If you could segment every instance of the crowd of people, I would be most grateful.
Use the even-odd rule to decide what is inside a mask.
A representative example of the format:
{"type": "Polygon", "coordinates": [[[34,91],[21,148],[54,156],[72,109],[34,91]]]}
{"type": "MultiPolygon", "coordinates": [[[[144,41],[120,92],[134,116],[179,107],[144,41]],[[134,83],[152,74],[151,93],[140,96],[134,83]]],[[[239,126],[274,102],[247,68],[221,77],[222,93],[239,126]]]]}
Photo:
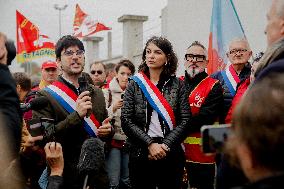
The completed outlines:
{"type": "Polygon", "coordinates": [[[209,75],[206,71],[208,59],[206,46],[197,41],[190,43],[184,54],[184,76],[178,78],[175,74],[178,66],[178,60],[171,42],[166,37],[154,36],[147,40],[142,53],[142,59],[137,72],[134,64],[128,59],[122,59],[116,63],[90,62],[90,73],[83,72],[86,63],[84,44],[77,38],[68,34],[57,41],[55,48],[56,60],[43,62],[41,66],[41,81],[36,85],[32,85],[32,78],[23,72],[10,73],[8,65],[12,55],[6,47],[7,37],[0,31],[0,188],[14,189],[77,189],[81,188],[96,189],[196,189],[263,188],[272,189],[282,185],[284,175],[283,152],[284,142],[282,132],[284,133],[284,120],[282,115],[284,111],[284,32],[284,0],[273,0],[267,16],[267,24],[265,31],[267,38],[267,49],[255,56],[246,38],[233,39],[229,44],[226,55],[229,61],[225,69],[209,75]],[[223,151],[213,154],[205,154],[201,147],[202,143],[201,126],[217,124],[229,123],[231,131],[223,151]]]}

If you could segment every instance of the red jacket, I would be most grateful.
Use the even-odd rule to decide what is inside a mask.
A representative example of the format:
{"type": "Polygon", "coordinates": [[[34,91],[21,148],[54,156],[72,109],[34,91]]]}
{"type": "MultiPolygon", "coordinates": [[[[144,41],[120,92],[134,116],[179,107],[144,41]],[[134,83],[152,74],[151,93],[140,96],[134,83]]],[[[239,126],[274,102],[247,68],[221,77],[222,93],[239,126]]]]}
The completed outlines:
{"type": "Polygon", "coordinates": [[[225,119],[225,123],[231,123],[232,121],[232,115],[234,110],[236,106],[239,102],[241,99],[241,98],[246,91],[248,87],[250,84],[250,78],[247,78],[247,79],[240,83],[238,87],[235,95],[232,101],[231,107],[230,107],[226,117],[225,119]]]}

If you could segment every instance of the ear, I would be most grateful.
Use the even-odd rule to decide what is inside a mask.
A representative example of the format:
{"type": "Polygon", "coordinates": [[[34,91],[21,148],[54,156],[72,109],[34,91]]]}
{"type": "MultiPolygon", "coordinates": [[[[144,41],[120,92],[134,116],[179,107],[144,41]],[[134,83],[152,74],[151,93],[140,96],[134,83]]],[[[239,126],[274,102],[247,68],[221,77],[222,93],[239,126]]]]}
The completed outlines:
{"type": "Polygon", "coordinates": [[[250,49],[249,56],[250,58],[252,55],[252,51],[250,49]]]}
{"type": "Polygon", "coordinates": [[[229,52],[226,53],[227,58],[229,58],[229,52]]]}
{"type": "Polygon", "coordinates": [[[16,86],[16,90],[18,94],[21,92],[21,87],[18,83],[16,86]]]}

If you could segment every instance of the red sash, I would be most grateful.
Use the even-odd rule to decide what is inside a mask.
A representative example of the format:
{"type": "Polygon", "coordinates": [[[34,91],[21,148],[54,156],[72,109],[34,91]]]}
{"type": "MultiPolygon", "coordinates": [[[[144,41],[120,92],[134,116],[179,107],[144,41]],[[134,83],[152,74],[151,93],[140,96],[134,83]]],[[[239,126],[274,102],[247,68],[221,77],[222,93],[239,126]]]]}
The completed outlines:
{"type": "MultiPolygon", "coordinates": [[[[201,147],[201,134],[202,133],[198,132],[197,133],[193,133],[188,136],[184,141],[184,142],[186,161],[190,162],[207,163],[214,163],[215,159],[215,156],[211,155],[207,155],[203,154],[201,147]]],[[[192,115],[194,116],[198,114],[200,110],[201,106],[202,106],[213,87],[217,82],[218,81],[208,76],[200,82],[191,93],[189,96],[189,102],[191,109],[192,115]]]]}

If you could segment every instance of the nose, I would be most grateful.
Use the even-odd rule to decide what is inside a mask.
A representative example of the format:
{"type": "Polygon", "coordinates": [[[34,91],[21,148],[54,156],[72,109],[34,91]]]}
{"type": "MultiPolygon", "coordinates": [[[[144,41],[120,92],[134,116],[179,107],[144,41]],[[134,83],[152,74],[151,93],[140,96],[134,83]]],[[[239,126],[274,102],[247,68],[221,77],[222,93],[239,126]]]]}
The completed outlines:
{"type": "Polygon", "coordinates": [[[147,54],[149,55],[147,57],[152,59],[153,57],[154,59],[154,53],[152,52],[147,54]]]}

